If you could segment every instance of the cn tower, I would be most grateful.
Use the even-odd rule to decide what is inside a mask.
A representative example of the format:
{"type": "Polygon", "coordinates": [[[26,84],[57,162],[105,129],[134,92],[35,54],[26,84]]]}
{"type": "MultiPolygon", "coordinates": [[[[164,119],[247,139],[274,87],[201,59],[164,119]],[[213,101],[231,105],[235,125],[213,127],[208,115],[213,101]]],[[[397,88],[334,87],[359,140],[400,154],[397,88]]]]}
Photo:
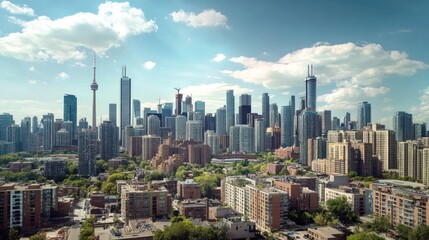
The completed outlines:
{"type": "Polygon", "coordinates": [[[95,131],[96,127],[96,92],[98,89],[98,85],[96,81],[96,55],[94,51],[93,68],[93,82],[90,86],[90,87],[93,92],[93,104],[92,121],[92,127],[95,131]]]}

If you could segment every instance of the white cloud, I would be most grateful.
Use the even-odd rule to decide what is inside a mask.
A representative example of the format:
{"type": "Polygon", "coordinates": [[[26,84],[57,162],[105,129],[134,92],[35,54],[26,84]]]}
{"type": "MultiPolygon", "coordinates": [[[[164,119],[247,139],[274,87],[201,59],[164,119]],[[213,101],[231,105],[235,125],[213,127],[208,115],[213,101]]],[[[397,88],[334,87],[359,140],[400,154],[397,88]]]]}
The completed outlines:
{"type": "Polygon", "coordinates": [[[34,66],[32,66],[27,70],[33,72],[36,70],[34,66]]]}
{"type": "Polygon", "coordinates": [[[221,53],[220,53],[216,54],[216,56],[211,60],[215,62],[220,62],[224,60],[225,59],[225,55],[221,53]]]}
{"type": "Polygon", "coordinates": [[[24,15],[33,16],[35,15],[34,10],[26,5],[20,6],[16,5],[9,1],[2,1],[0,6],[7,11],[12,14],[20,14],[24,15]]]}
{"type": "Polygon", "coordinates": [[[8,20],[9,22],[20,26],[24,26],[26,22],[27,21],[25,21],[14,16],[8,16],[8,20]]]}
{"type": "Polygon", "coordinates": [[[28,82],[33,85],[38,83],[37,82],[36,80],[35,80],[29,80],[28,82]]]}
{"type": "Polygon", "coordinates": [[[237,96],[246,93],[250,93],[254,91],[247,88],[240,87],[242,86],[235,84],[234,85],[223,82],[218,82],[216,83],[202,84],[198,85],[190,86],[181,89],[181,93],[185,95],[192,95],[193,100],[203,100],[206,104],[206,112],[210,112],[214,113],[217,109],[225,105],[226,97],[226,91],[232,89],[234,90],[234,95],[237,96]]]}
{"type": "Polygon", "coordinates": [[[314,67],[319,83],[340,82],[346,80],[350,81],[354,84],[364,85],[370,85],[381,82],[387,75],[413,75],[419,70],[426,69],[428,65],[420,61],[409,59],[407,53],[396,51],[386,51],[380,44],[371,44],[357,45],[353,43],[346,43],[335,45],[316,45],[309,48],[301,49],[285,55],[277,61],[261,61],[255,58],[251,58],[242,56],[231,58],[230,61],[240,64],[245,68],[238,70],[224,70],[223,73],[242,81],[256,84],[260,84],[270,89],[284,88],[301,85],[305,76],[307,76],[307,65],[311,63],[314,67]]]}
{"type": "Polygon", "coordinates": [[[77,67],[75,66],[82,67],[86,67],[86,65],[81,62],[74,62],[76,63],[72,64],[73,67],[77,67]]]}
{"type": "Polygon", "coordinates": [[[414,122],[429,122],[429,117],[427,113],[429,112],[429,86],[426,87],[426,88],[422,90],[422,94],[419,99],[420,99],[420,105],[413,106],[410,111],[413,115],[414,122]]]}
{"type": "Polygon", "coordinates": [[[186,23],[186,25],[194,27],[216,27],[220,26],[227,27],[227,17],[222,14],[223,13],[217,12],[213,9],[207,9],[200,13],[196,14],[193,12],[186,12],[182,9],[178,11],[170,13],[171,18],[172,17],[173,22],[182,22],[186,23]]]}
{"type": "Polygon", "coordinates": [[[153,69],[156,65],[156,62],[151,61],[147,61],[142,65],[145,69],[149,70],[153,69]]]}
{"type": "Polygon", "coordinates": [[[329,109],[329,110],[342,109],[351,109],[356,107],[358,102],[365,100],[369,98],[373,98],[379,96],[384,95],[390,91],[390,89],[382,86],[380,87],[359,86],[358,84],[354,84],[350,82],[347,82],[344,84],[337,85],[337,88],[331,91],[331,93],[325,94],[318,97],[316,101],[327,103],[319,108],[322,110],[329,109]]]}
{"type": "Polygon", "coordinates": [[[146,32],[157,31],[157,26],[154,20],[147,21],[142,10],[131,7],[128,2],[119,3],[113,2],[106,2],[99,5],[97,14],[85,12],[80,12],[72,15],[57,19],[51,19],[46,16],[40,16],[32,21],[24,22],[22,30],[18,32],[11,33],[6,36],[0,38],[0,55],[6,56],[29,61],[53,59],[58,62],[62,62],[69,59],[80,60],[85,58],[85,49],[90,49],[99,52],[104,52],[113,47],[118,47],[127,37],[146,32]]]}
{"type": "Polygon", "coordinates": [[[67,73],[61,72],[60,72],[57,77],[57,79],[65,80],[69,79],[69,75],[67,73]]]}

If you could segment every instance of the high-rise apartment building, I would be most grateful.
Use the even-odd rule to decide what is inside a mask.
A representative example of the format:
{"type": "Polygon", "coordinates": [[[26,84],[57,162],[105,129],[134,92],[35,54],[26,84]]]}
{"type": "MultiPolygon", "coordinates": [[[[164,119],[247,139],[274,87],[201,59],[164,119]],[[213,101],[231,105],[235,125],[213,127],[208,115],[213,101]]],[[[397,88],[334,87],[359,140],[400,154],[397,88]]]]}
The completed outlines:
{"type": "Polygon", "coordinates": [[[275,103],[269,105],[269,127],[273,127],[280,126],[279,118],[278,105],[275,103]]]}
{"type": "Polygon", "coordinates": [[[120,121],[121,119],[120,126],[120,134],[121,144],[123,144],[122,140],[123,138],[123,132],[126,126],[131,125],[131,78],[127,77],[126,72],[126,67],[123,68],[122,76],[120,80],[120,121]]]}
{"type": "Polygon", "coordinates": [[[79,133],[78,142],[78,174],[85,177],[90,176],[96,176],[96,159],[97,145],[96,132],[92,129],[84,129],[79,133]]]}
{"type": "Polygon", "coordinates": [[[185,140],[186,138],[186,125],[187,119],[186,117],[182,115],[178,115],[177,117],[176,115],[175,126],[176,130],[175,135],[175,139],[178,140],[185,140]]]}
{"type": "Polygon", "coordinates": [[[357,123],[357,130],[359,130],[371,123],[371,104],[365,101],[361,103],[360,103],[358,107],[358,111],[357,116],[358,116],[357,123]]]}
{"type": "Polygon", "coordinates": [[[6,141],[7,129],[7,127],[12,125],[16,123],[15,122],[13,119],[13,115],[12,115],[8,113],[2,113],[4,114],[0,114],[0,141],[6,141]]]}
{"type": "Polygon", "coordinates": [[[160,131],[161,126],[161,122],[159,116],[154,115],[150,115],[147,119],[147,134],[150,135],[154,135],[161,136],[161,129],[160,131]]]}
{"type": "Polygon", "coordinates": [[[331,130],[332,125],[331,110],[323,110],[325,111],[319,112],[319,114],[321,117],[322,134],[326,137],[328,131],[331,130]]]}
{"type": "Polygon", "coordinates": [[[136,118],[140,118],[141,116],[141,105],[140,100],[136,99],[133,99],[132,103],[133,107],[132,118],[132,123],[134,127],[136,124],[136,118]]]}
{"type": "Polygon", "coordinates": [[[254,136],[255,143],[254,144],[254,148],[255,152],[264,152],[265,150],[265,132],[266,134],[265,122],[264,118],[258,118],[260,119],[255,119],[254,136]]]}
{"type": "MultiPolygon", "coordinates": [[[[31,133],[31,118],[29,117],[25,117],[21,122],[21,145],[22,151],[30,152],[33,151],[32,143],[34,142],[32,140],[33,134],[35,134],[38,132],[38,128],[36,133],[31,133]]],[[[38,127],[37,118],[36,119],[36,126],[38,127]]],[[[34,130],[34,125],[33,127],[34,130]]],[[[34,120],[33,123],[34,124],[34,120]]]]}
{"type": "Polygon", "coordinates": [[[186,121],[186,140],[193,141],[203,141],[203,123],[200,121],[196,120],[186,121]]]}
{"type": "Polygon", "coordinates": [[[410,140],[403,142],[398,142],[397,147],[397,154],[398,164],[399,176],[404,177],[410,177],[416,180],[422,180],[423,176],[422,177],[423,171],[423,154],[422,156],[424,146],[421,141],[415,141],[410,140]]]}
{"type": "Polygon", "coordinates": [[[131,138],[135,136],[136,136],[135,128],[132,126],[126,126],[124,132],[124,142],[123,146],[126,151],[130,152],[131,150],[131,138]]]}
{"type": "Polygon", "coordinates": [[[226,130],[229,135],[230,127],[235,125],[235,100],[234,91],[232,90],[227,90],[226,95],[226,130]]]}
{"type": "Polygon", "coordinates": [[[236,152],[253,152],[254,148],[254,129],[251,127],[247,125],[240,124],[238,125],[232,126],[230,129],[230,133],[229,138],[230,140],[229,151],[236,152]]]}
{"type": "Polygon", "coordinates": [[[119,131],[118,127],[114,124],[108,121],[104,121],[100,126],[100,147],[101,159],[107,161],[114,158],[118,155],[119,147],[119,141],[118,143],[119,135],[119,131]]]}
{"type": "Polygon", "coordinates": [[[43,131],[43,149],[46,151],[51,151],[55,141],[55,137],[54,120],[54,115],[51,113],[46,114],[48,115],[43,115],[42,121],[43,131]]]}
{"type": "Polygon", "coordinates": [[[21,130],[19,125],[12,125],[8,127],[7,128],[7,134],[6,141],[9,142],[13,142],[15,146],[15,152],[17,152],[21,151],[21,130]]]}
{"type": "Polygon", "coordinates": [[[247,114],[251,113],[251,95],[247,94],[241,94],[239,100],[239,107],[238,120],[238,124],[247,124],[247,114]]]}
{"type": "Polygon", "coordinates": [[[145,160],[151,160],[153,156],[154,156],[157,154],[158,148],[161,143],[161,139],[160,136],[152,135],[144,135],[142,141],[142,159],[145,160]]]}
{"type": "Polygon", "coordinates": [[[204,143],[209,146],[212,150],[212,155],[216,155],[219,154],[220,150],[220,143],[219,136],[212,130],[207,130],[205,134],[204,143]]]}
{"type": "Polygon", "coordinates": [[[203,101],[195,101],[195,112],[201,112],[204,117],[205,115],[205,102],[203,101]]]}
{"type": "Polygon", "coordinates": [[[299,125],[299,135],[300,157],[300,164],[308,165],[308,139],[315,138],[321,136],[321,120],[319,115],[315,111],[310,112],[304,111],[300,113],[298,127],[299,125]]]}
{"type": "Polygon", "coordinates": [[[281,146],[284,147],[288,147],[293,145],[293,140],[294,118],[293,107],[291,106],[282,106],[281,109],[281,146]]]}

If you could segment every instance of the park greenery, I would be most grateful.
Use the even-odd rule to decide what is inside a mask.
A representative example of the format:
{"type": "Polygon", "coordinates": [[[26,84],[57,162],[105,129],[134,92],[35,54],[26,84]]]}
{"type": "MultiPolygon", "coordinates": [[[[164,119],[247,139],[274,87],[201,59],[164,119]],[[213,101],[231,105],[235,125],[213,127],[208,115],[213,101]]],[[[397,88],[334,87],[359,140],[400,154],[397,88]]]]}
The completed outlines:
{"type": "Polygon", "coordinates": [[[80,233],[79,240],[93,240],[95,239],[94,232],[94,222],[95,220],[93,216],[90,216],[86,221],[82,223],[82,225],[80,229],[80,233]]]}
{"type": "Polygon", "coordinates": [[[357,223],[359,219],[357,213],[353,210],[351,205],[347,201],[345,197],[337,197],[339,198],[330,199],[326,201],[326,208],[320,208],[318,212],[314,216],[314,223],[318,226],[332,226],[340,224],[338,223],[346,224],[350,224],[357,223]]]}
{"type": "Polygon", "coordinates": [[[357,232],[359,233],[355,233],[347,237],[347,240],[384,240],[385,238],[379,236],[374,233],[368,232],[357,232]]]}

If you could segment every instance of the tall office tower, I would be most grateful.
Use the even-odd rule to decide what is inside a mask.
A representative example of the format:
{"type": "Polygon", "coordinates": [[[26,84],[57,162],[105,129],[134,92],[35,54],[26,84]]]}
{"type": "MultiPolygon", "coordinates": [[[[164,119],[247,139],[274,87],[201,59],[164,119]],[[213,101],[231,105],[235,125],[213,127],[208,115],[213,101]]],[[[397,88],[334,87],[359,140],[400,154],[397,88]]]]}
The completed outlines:
{"type": "Polygon", "coordinates": [[[358,116],[357,123],[357,130],[359,130],[361,129],[368,124],[371,123],[371,104],[365,101],[365,102],[360,103],[358,107],[358,111],[357,116],[358,116]]]}
{"type": "Polygon", "coordinates": [[[176,108],[175,111],[175,115],[178,116],[182,114],[182,102],[183,94],[180,93],[180,89],[178,89],[174,88],[177,90],[177,94],[175,96],[176,103],[175,101],[176,108]]]}
{"type": "MultiPolygon", "coordinates": [[[[21,122],[21,150],[26,152],[30,152],[34,149],[32,149],[32,145],[31,122],[32,121],[30,117],[25,117],[21,122]]],[[[34,122],[34,117],[33,119],[33,124],[34,122]]],[[[37,123],[36,121],[36,125],[38,125],[37,123]]],[[[34,130],[34,125],[33,128],[34,130]]],[[[38,133],[38,128],[37,131],[38,133]]]]}
{"type": "Polygon", "coordinates": [[[284,147],[288,147],[293,145],[293,134],[294,120],[293,107],[291,106],[282,106],[281,109],[281,146],[284,147]]]}
{"type": "Polygon", "coordinates": [[[203,141],[203,125],[201,121],[196,120],[186,121],[186,140],[192,141],[203,141]]]}
{"type": "Polygon", "coordinates": [[[43,150],[47,151],[51,151],[54,143],[55,132],[54,129],[54,117],[52,113],[48,113],[47,115],[43,115],[42,121],[43,129],[43,150]]]}
{"type": "Polygon", "coordinates": [[[117,125],[117,105],[114,103],[110,103],[109,106],[109,121],[114,124],[117,125]]]}
{"type": "Polygon", "coordinates": [[[37,116],[33,116],[31,125],[32,127],[31,132],[35,134],[38,133],[39,129],[38,119],[37,116]]]}
{"type": "Polygon", "coordinates": [[[230,127],[229,136],[229,146],[228,151],[231,152],[238,152],[239,150],[240,142],[239,144],[239,139],[240,129],[239,125],[235,125],[230,127]]]}
{"type": "Polygon", "coordinates": [[[121,122],[120,125],[120,134],[121,144],[123,144],[122,137],[123,139],[123,132],[126,126],[131,125],[131,78],[127,77],[126,74],[126,67],[124,67],[123,70],[122,75],[123,75],[120,81],[120,118],[121,122]]]}
{"type": "Polygon", "coordinates": [[[232,90],[227,90],[226,95],[226,128],[227,134],[229,134],[230,128],[230,127],[235,125],[235,100],[234,91],[232,90]]]}
{"type": "Polygon", "coordinates": [[[429,147],[428,149],[427,147],[422,149],[422,153],[421,157],[422,161],[422,181],[424,185],[428,186],[429,184],[429,147]]]}
{"type": "Polygon", "coordinates": [[[96,161],[97,143],[96,134],[95,130],[91,129],[84,129],[79,133],[78,140],[78,174],[85,177],[92,176],[96,176],[96,161]]]}
{"type": "Polygon", "coordinates": [[[226,107],[224,106],[216,110],[216,132],[218,136],[223,136],[227,135],[226,124],[227,117],[226,114],[226,107]]]}
{"type": "Polygon", "coordinates": [[[143,160],[147,160],[149,161],[157,154],[159,145],[161,144],[161,138],[160,136],[148,135],[144,135],[142,141],[142,158],[143,160]]]}
{"type": "Polygon", "coordinates": [[[320,117],[321,115],[322,125],[322,134],[325,136],[327,136],[327,133],[330,129],[331,131],[332,123],[331,114],[331,110],[324,110],[324,111],[319,113],[320,117]]]}
{"type": "Polygon", "coordinates": [[[255,120],[258,119],[263,118],[263,116],[258,114],[259,113],[249,113],[247,116],[247,122],[250,127],[254,128],[255,120]]]}
{"type": "Polygon", "coordinates": [[[93,68],[93,81],[90,87],[93,92],[93,96],[92,117],[92,128],[95,130],[97,126],[96,125],[96,92],[98,89],[98,85],[96,81],[96,56],[94,51],[93,68]]]}
{"type": "Polygon", "coordinates": [[[79,124],[78,129],[80,133],[83,129],[88,129],[88,123],[86,119],[87,118],[82,118],[79,120],[79,124]]]}
{"type": "Polygon", "coordinates": [[[135,129],[133,126],[126,126],[124,132],[124,149],[130,153],[131,147],[131,138],[135,136],[136,136],[135,129]]]}
{"type": "Polygon", "coordinates": [[[188,95],[185,98],[185,112],[189,114],[191,112],[193,112],[193,110],[192,97],[188,95]]]}
{"type": "Polygon", "coordinates": [[[7,126],[8,127],[15,124],[15,122],[13,119],[13,115],[12,115],[8,113],[2,113],[4,114],[0,114],[0,141],[6,141],[7,130],[7,126]]]}
{"type": "Polygon", "coordinates": [[[19,125],[12,125],[8,127],[7,128],[7,134],[6,141],[9,142],[13,142],[15,146],[15,152],[17,152],[21,151],[21,130],[19,125]]]}
{"type": "Polygon", "coordinates": [[[239,114],[238,120],[238,124],[247,124],[247,114],[251,113],[251,95],[247,94],[242,94],[239,99],[239,111],[238,116],[239,114]]]}
{"type": "Polygon", "coordinates": [[[424,137],[426,137],[426,123],[418,123],[414,124],[414,136],[415,140],[418,140],[424,137]]]}
{"type": "Polygon", "coordinates": [[[60,130],[63,129],[67,130],[68,134],[69,132],[69,137],[70,139],[69,138],[70,145],[68,145],[68,146],[72,145],[73,141],[73,129],[74,123],[71,121],[63,121],[61,126],[60,130]]]}
{"type": "Polygon", "coordinates": [[[264,118],[258,118],[260,119],[255,119],[255,121],[254,126],[255,124],[254,131],[254,148],[255,152],[259,153],[265,151],[265,132],[266,134],[265,126],[265,122],[264,118]]]}
{"type": "Polygon", "coordinates": [[[132,123],[134,127],[136,124],[135,122],[136,118],[142,117],[141,116],[141,107],[140,100],[136,99],[133,99],[132,103],[133,107],[132,116],[132,123]]]}
{"type": "Polygon", "coordinates": [[[412,115],[402,111],[398,111],[393,118],[393,129],[396,133],[396,141],[401,142],[414,139],[413,138],[414,132],[414,128],[413,124],[412,115]]]}
{"type": "Polygon", "coordinates": [[[103,121],[103,122],[100,126],[100,147],[101,159],[107,161],[113,158],[114,158],[118,155],[119,145],[118,141],[119,137],[119,135],[118,137],[119,131],[118,127],[114,124],[108,121],[103,121]]]}
{"type": "Polygon", "coordinates": [[[176,130],[175,139],[178,140],[185,140],[186,138],[186,125],[187,119],[186,117],[182,115],[177,115],[176,118],[175,124],[176,130]]]}
{"type": "Polygon", "coordinates": [[[343,120],[344,124],[346,130],[351,130],[350,126],[349,125],[351,119],[350,114],[349,112],[346,112],[346,114],[343,120]]]}
{"type": "Polygon", "coordinates": [[[55,146],[70,146],[71,144],[71,136],[70,132],[65,129],[61,129],[55,133],[55,146]]]}
{"type": "Polygon", "coordinates": [[[148,117],[147,126],[147,135],[152,135],[161,136],[161,130],[160,132],[161,124],[159,117],[155,115],[151,115],[148,117]]]}
{"type": "Polygon", "coordinates": [[[279,118],[278,105],[275,103],[269,105],[269,127],[272,127],[279,126],[279,118]]]}
{"type": "Polygon", "coordinates": [[[296,109],[295,100],[295,96],[293,95],[291,95],[289,102],[289,106],[293,107],[292,108],[292,113],[295,114],[296,109]]]}
{"type": "Polygon", "coordinates": [[[203,101],[195,101],[195,112],[200,112],[204,115],[202,116],[205,116],[205,102],[203,101]]]}
{"type": "Polygon", "coordinates": [[[72,137],[72,139],[77,139],[77,99],[75,95],[66,94],[63,99],[64,103],[64,107],[63,118],[64,121],[71,121],[72,123],[72,127],[71,131],[69,131],[72,137]]]}
{"type": "Polygon", "coordinates": [[[306,90],[305,109],[308,111],[316,111],[316,84],[317,78],[314,76],[313,71],[313,66],[311,65],[312,66],[308,66],[308,75],[305,80],[306,86],[306,90]]]}
{"type": "Polygon", "coordinates": [[[331,125],[331,129],[334,130],[340,130],[340,119],[336,117],[333,117],[331,125]]]}
{"type": "Polygon", "coordinates": [[[313,138],[315,138],[321,136],[321,121],[320,117],[316,112],[312,111],[313,112],[304,111],[300,114],[299,121],[299,132],[300,154],[300,163],[306,165],[308,164],[308,139],[313,138]]]}
{"type": "Polygon", "coordinates": [[[205,115],[204,120],[205,121],[203,127],[204,131],[211,130],[216,131],[216,117],[211,113],[209,113],[205,115]]]}
{"type": "Polygon", "coordinates": [[[264,127],[266,128],[270,127],[270,101],[268,93],[263,93],[262,96],[262,115],[264,119],[264,127]]]}
{"type": "Polygon", "coordinates": [[[162,118],[163,116],[162,122],[164,123],[164,127],[166,126],[165,123],[166,123],[165,118],[167,117],[171,117],[173,114],[173,103],[169,102],[165,102],[167,103],[164,103],[164,105],[162,109],[162,118]]]}
{"type": "Polygon", "coordinates": [[[165,121],[165,127],[169,129],[170,129],[171,133],[172,133],[173,139],[175,139],[176,129],[176,118],[173,116],[168,116],[170,117],[166,117],[164,123],[165,121]]]}

